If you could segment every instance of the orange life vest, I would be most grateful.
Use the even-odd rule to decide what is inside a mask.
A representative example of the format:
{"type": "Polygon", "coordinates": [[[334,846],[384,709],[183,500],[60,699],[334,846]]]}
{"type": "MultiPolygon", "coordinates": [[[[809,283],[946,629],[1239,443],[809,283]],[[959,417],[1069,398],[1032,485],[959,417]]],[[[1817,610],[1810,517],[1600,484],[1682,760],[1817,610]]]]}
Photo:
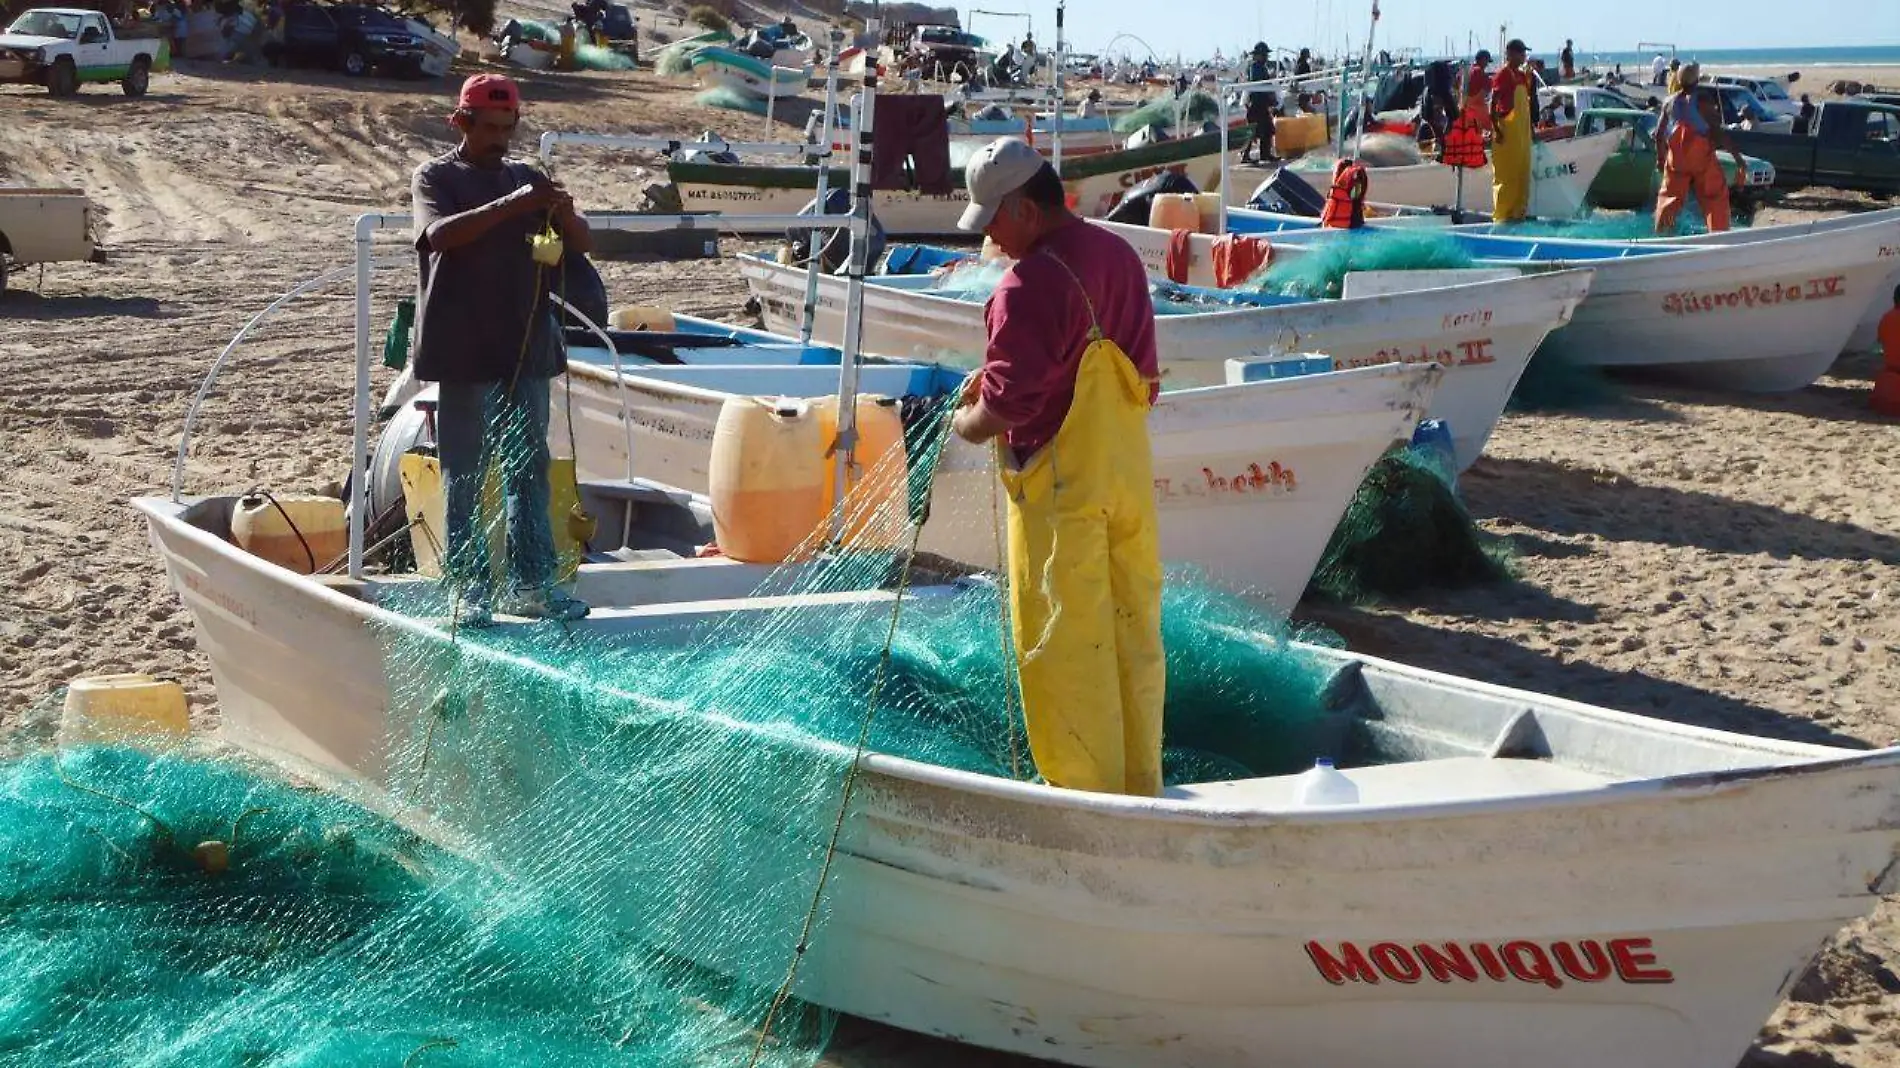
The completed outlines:
{"type": "Polygon", "coordinates": [[[1364,226],[1364,206],[1369,180],[1366,168],[1355,159],[1343,158],[1335,163],[1332,185],[1321,218],[1321,227],[1326,228],[1356,229],[1364,226]]]}

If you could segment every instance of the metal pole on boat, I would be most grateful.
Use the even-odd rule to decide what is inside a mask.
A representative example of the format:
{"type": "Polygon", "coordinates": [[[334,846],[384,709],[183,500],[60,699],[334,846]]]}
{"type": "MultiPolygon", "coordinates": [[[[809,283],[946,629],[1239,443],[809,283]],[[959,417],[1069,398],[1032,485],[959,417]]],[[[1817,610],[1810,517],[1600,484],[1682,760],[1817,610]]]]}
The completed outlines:
{"type": "Polygon", "coordinates": [[[832,446],[835,457],[833,486],[838,487],[831,514],[830,531],[833,543],[842,537],[857,443],[856,408],[865,279],[868,267],[872,202],[871,169],[874,141],[874,115],[877,80],[875,64],[867,64],[862,92],[853,106],[854,148],[851,177],[852,185],[851,230],[839,382],[836,439],[832,446]]]}
{"type": "Polygon", "coordinates": [[[767,88],[767,106],[762,127],[762,139],[770,139],[776,102],[776,93],[779,69],[775,64],[768,67],[767,88]]]}
{"type": "MultiPolygon", "coordinates": [[[[1059,176],[1062,168],[1062,134],[1066,108],[1065,85],[1065,43],[1064,39],[1065,25],[1065,3],[1058,3],[1056,15],[1055,65],[1054,77],[1055,99],[1052,120],[1052,166],[1059,176]]],[[[1032,130],[1034,118],[1033,107],[1030,120],[1032,130]]]]}
{"type": "Polygon", "coordinates": [[[371,250],[373,235],[381,226],[384,216],[364,215],[356,219],[354,239],[355,269],[355,368],[350,493],[347,509],[349,515],[348,574],[353,578],[363,578],[364,544],[368,510],[367,463],[370,393],[370,332],[371,250]]]}
{"type": "Polygon", "coordinates": [[[1226,229],[1227,196],[1230,182],[1230,149],[1229,124],[1230,116],[1227,101],[1227,88],[1216,82],[1217,120],[1219,127],[1220,155],[1218,177],[1219,188],[1218,193],[1220,209],[1220,231],[1224,233],[1226,229]]]}
{"type": "MultiPolygon", "coordinates": [[[[831,57],[827,72],[825,105],[820,125],[820,147],[826,155],[813,160],[817,167],[816,185],[817,213],[827,213],[829,168],[828,159],[832,145],[834,116],[836,111],[838,69],[843,37],[842,31],[834,27],[830,33],[831,57]]],[[[804,302],[801,315],[800,342],[808,345],[813,338],[819,286],[820,259],[818,241],[821,232],[814,231],[806,242],[808,254],[804,302]]],[[[875,59],[866,54],[867,66],[874,64],[875,59]]],[[[833,236],[825,236],[827,245],[833,236]]]]}
{"type": "MultiPolygon", "coordinates": [[[[1380,16],[1378,0],[1373,0],[1371,18],[1365,55],[1362,62],[1363,82],[1361,89],[1362,98],[1372,84],[1373,45],[1376,37],[1376,29],[1380,16]]],[[[1353,154],[1356,159],[1362,151],[1368,118],[1363,103],[1355,102],[1355,109],[1357,111],[1358,127],[1353,154]]]]}

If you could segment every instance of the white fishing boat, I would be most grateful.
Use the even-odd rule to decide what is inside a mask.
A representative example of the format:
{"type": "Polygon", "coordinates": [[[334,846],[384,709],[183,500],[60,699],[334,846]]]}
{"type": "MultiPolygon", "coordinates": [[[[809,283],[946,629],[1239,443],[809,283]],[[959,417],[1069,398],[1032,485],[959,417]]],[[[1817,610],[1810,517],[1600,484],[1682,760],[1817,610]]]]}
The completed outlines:
{"type": "MultiPolygon", "coordinates": [[[[1802,389],[1828,370],[1877,302],[1890,300],[1896,248],[1900,248],[1900,216],[1850,226],[1732,244],[1681,245],[1456,234],[1450,237],[1486,266],[1515,266],[1531,272],[1591,267],[1597,272],[1589,296],[1565,329],[1553,333],[1544,344],[1572,362],[1589,365],[1652,367],[1713,387],[1766,392],[1802,389]]],[[[1273,236],[1277,256],[1295,256],[1319,243],[1352,238],[1337,231],[1283,231],[1273,236]]],[[[1228,218],[1235,231],[1255,228],[1242,211],[1228,218]]]]}
{"type": "MultiPolygon", "coordinates": [[[[1218,184],[1220,165],[1218,136],[1206,135],[1132,149],[1097,153],[1063,163],[1063,182],[1075,211],[1086,216],[1101,216],[1114,207],[1131,187],[1166,170],[1182,174],[1198,188],[1209,189],[1218,184]]],[[[814,197],[818,175],[814,168],[677,161],[668,162],[668,175],[678,191],[686,212],[716,211],[729,215],[796,213],[814,197]]],[[[875,214],[888,233],[903,235],[956,234],[956,222],[969,202],[962,172],[953,168],[949,194],[935,195],[904,191],[879,192],[875,214]]],[[[828,188],[846,188],[846,173],[838,168],[828,178],[828,188]]]]}
{"type": "MultiPolygon", "coordinates": [[[[1265,1051],[1294,1065],[1538,1065],[1544,1068],[1730,1068],[1824,940],[1900,885],[1900,750],[1856,751],[1756,738],[1669,723],[1332,650],[1295,646],[1334,671],[1325,719],[1303,743],[1340,760],[1359,800],[1321,809],[1300,804],[1294,775],[1177,785],[1153,800],[1069,791],[869,753],[858,760],[855,800],[839,841],[824,923],[811,940],[794,992],[808,1002],[911,1030],[1089,1068],[1256,1065],[1265,1051]]],[[[393,796],[388,635],[431,625],[389,610],[389,598],[427,581],[400,575],[318,580],[248,555],[229,540],[234,496],[133,501],[212,668],[225,741],[317,781],[393,796]]],[[[801,612],[826,628],[866,624],[891,613],[888,591],[745,601],[758,568],[684,556],[710,515],[683,496],[640,486],[594,487],[588,498],[613,530],[617,500],[645,560],[583,563],[577,585],[596,611],[569,627],[576,638],[659,647],[704,621],[801,612]]],[[[533,718],[511,723],[491,766],[537,753],[533,718]]],[[[768,974],[743,972],[724,959],[698,961],[771,990],[785,975],[775,955],[768,974]]],[[[785,821],[735,821],[733,835],[771,837],[785,821]]],[[[912,590],[907,612],[930,612],[934,589],[912,590]]],[[[491,825],[516,813],[482,812],[491,825]]]]}
{"type": "MultiPolygon", "coordinates": [[[[1226,587],[1242,589],[1286,614],[1297,603],[1338,521],[1369,467],[1393,442],[1409,438],[1443,373],[1438,367],[1394,364],[1350,371],[1163,392],[1149,420],[1163,560],[1195,565],[1226,587]]],[[[735,395],[820,399],[835,386],[837,367],[813,363],[814,350],[768,342],[700,353],[720,362],[694,365],[695,354],[679,351],[687,366],[625,366],[618,377],[606,353],[574,348],[571,404],[579,472],[586,478],[611,478],[628,473],[696,493],[708,492],[712,436],[724,403],[735,395]]],[[[972,567],[996,571],[1003,500],[992,449],[952,440],[938,469],[922,550],[972,567]]],[[[865,367],[860,386],[868,392],[906,400],[938,401],[958,389],[962,375],[927,365],[865,367]]],[[[550,440],[567,442],[567,428],[558,417],[550,440]]],[[[716,332],[718,324],[681,324],[716,332]]]]}
{"type": "MultiPolygon", "coordinates": [[[[1294,653],[1327,672],[1318,718],[1299,729],[1298,752],[1338,757],[1355,798],[1321,808],[1301,801],[1295,774],[1181,782],[1156,799],[1089,794],[852,749],[793,727],[748,736],[756,745],[826,749],[857,771],[836,844],[824,908],[790,993],[817,1005],[960,1041],[1096,1068],[1258,1064],[1263,1050],[1294,1063],[1399,1068],[1436,1064],[1728,1068],[1825,938],[1900,884],[1900,750],[1858,751],[1760,739],[1682,726],[1296,643],[1294,653]]],[[[444,595],[427,578],[367,568],[363,506],[353,510],[348,576],[306,577],[234,544],[234,495],[183,496],[189,415],[169,496],[134,501],[213,670],[225,739],[305,776],[392,796],[391,744],[398,710],[422,715],[395,692],[420,665],[388,656],[391,635],[444,644],[443,621],[395,610],[398,599],[444,595]]],[[[595,611],[565,635],[644,651],[702,639],[704,622],[851,630],[903,612],[942,612],[956,591],[938,586],[752,598],[763,569],[691,556],[713,529],[705,500],[631,480],[583,487],[597,536],[574,581],[595,611]]],[[[565,709],[512,705],[498,692],[494,716],[468,716],[482,767],[538,788],[504,792],[514,805],[536,805],[540,785],[518,759],[548,768],[538,732],[569,729],[565,709]]],[[[407,222],[385,216],[358,222],[354,495],[367,488],[370,235],[407,222]]],[[[656,930],[658,949],[770,991],[786,978],[782,954],[735,958],[656,930]]],[[[734,858],[759,855],[803,831],[802,812],[747,813],[742,791],[729,791],[734,858]]],[[[456,804],[420,811],[411,796],[394,810],[455,841],[525,814],[456,804]]],[[[639,693],[601,692],[645,716],[719,718],[721,694],[704,694],[702,708],[648,708],[639,693]]],[[[591,871],[588,894],[650,894],[631,872],[591,871]]],[[[709,893],[751,890],[750,871],[708,866],[709,893]]],[[[443,792],[476,789],[472,776],[449,776],[443,792]]],[[[585,806],[604,821],[622,817],[612,806],[585,806]]],[[[502,619],[497,641],[530,624],[502,619]]]]}
{"type": "MultiPolygon", "coordinates": [[[[1625,134],[1619,130],[1579,138],[1538,143],[1532,169],[1533,182],[1530,212],[1533,216],[1561,218],[1575,215],[1587,202],[1586,193],[1603,167],[1623,143],[1625,134]]],[[[1368,168],[1368,200],[1388,204],[1485,212],[1492,209],[1492,170],[1488,167],[1464,170],[1460,195],[1459,170],[1433,161],[1416,164],[1368,168]]],[[[1321,157],[1305,157],[1288,165],[1289,171],[1324,196],[1330,190],[1332,161],[1321,157]]]]}
{"type": "MultiPolygon", "coordinates": [[[[1784,238],[1850,230],[1860,226],[1900,220],[1900,208],[1888,208],[1875,211],[1816,220],[1737,229],[1681,237],[1638,239],[1650,243],[1664,243],[1674,245],[1731,247],[1784,238]]],[[[1877,347],[1876,333],[1879,320],[1891,306],[1891,301],[1880,296],[1884,292],[1890,297],[1895,288],[1900,286],[1900,236],[1881,247],[1880,258],[1892,262],[1891,271],[1886,278],[1875,286],[1875,296],[1847,343],[1846,350],[1852,352],[1871,351],[1877,347]]],[[[1490,232],[1487,223],[1457,229],[1471,229],[1475,232],[1490,232]]]]}
{"type": "Polygon", "coordinates": [[[693,52],[688,60],[694,75],[710,88],[725,88],[752,98],[763,100],[769,97],[784,98],[799,96],[806,90],[813,72],[808,58],[797,66],[780,65],[777,60],[765,61],[727,47],[705,46],[693,52]]]}
{"type": "MultiPolygon", "coordinates": [[[[1157,316],[1156,330],[1164,387],[1179,388],[1224,382],[1224,363],[1231,359],[1262,359],[1293,352],[1324,352],[1341,370],[1392,362],[1441,364],[1447,371],[1426,416],[1448,422],[1461,470],[1477,460],[1532,352],[1577,308],[1593,285],[1589,271],[1571,271],[1328,301],[1283,297],[1229,295],[1230,306],[1157,316]]],[[[940,279],[927,275],[883,275],[866,280],[863,351],[894,358],[972,367],[980,364],[987,340],[982,300],[939,288],[940,279]]],[[[766,329],[783,334],[796,333],[804,309],[805,273],[760,256],[745,256],[740,268],[760,304],[766,329]]],[[[845,280],[834,277],[820,278],[814,336],[834,344],[842,335],[845,280]]]]}

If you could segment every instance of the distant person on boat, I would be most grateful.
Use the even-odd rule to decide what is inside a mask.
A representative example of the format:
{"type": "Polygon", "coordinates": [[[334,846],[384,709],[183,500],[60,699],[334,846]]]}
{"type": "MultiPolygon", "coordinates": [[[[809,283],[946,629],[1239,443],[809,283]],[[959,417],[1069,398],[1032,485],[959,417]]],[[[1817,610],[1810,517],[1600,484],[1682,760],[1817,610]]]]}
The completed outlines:
{"type": "Polygon", "coordinates": [[[1099,88],[1091,88],[1082,102],[1078,107],[1076,117],[1080,119],[1093,119],[1099,117],[1101,113],[1102,94],[1099,88]]]}
{"type": "Polygon", "coordinates": [[[1029,744],[1039,772],[1049,784],[1072,789],[1145,796],[1160,794],[1165,661],[1160,624],[1162,577],[1147,417],[1159,390],[1154,313],[1143,262],[1123,239],[1070,213],[1061,181],[1047,162],[1022,140],[1003,139],[981,148],[966,169],[971,202],[958,224],[965,232],[981,231],[1014,261],[985,308],[988,340],[983,367],[966,383],[952,429],[964,440],[980,444],[1001,438],[997,456],[1008,503],[1008,575],[1011,621],[1029,744]]]}
{"type": "Polygon", "coordinates": [[[1651,63],[1651,86],[1665,86],[1671,63],[1662,53],[1658,52],[1651,63]]]}
{"type": "Polygon", "coordinates": [[[519,123],[520,95],[516,82],[502,75],[478,74],[465,80],[449,122],[462,136],[457,148],[416,168],[411,184],[420,282],[413,368],[418,379],[438,383],[437,448],[446,487],[446,578],[456,589],[460,623],[486,626],[494,606],[509,614],[569,620],[587,615],[587,606],[558,590],[549,509],[549,382],[566,370],[559,328],[546,294],[552,284],[531,255],[530,239],[545,229],[555,230],[569,253],[584,254],[592,249],[591,234],[567,192],[530,166],[505,158],[519,123]],[[490,585],[487,524],[477,513],[489,462],[496,464],[506,499],[510,590],[499,599],[490,585]]]}
{"type": "Polygon", "coordinates": [[[1572,40],[1566,39],[1564,47],[1560,53],[1560,67],[1562,80],[1569,81],[1575,77],[1574,48],[1572,40]]]}
{"type": "Polygon", "coordinates": [[[1736,163],[1738,177],[1748,171],[1722,123],[1719,100],[1714,92],[1700,85],[1700,66],[1693,62],[1682,66],[1678,76],[1683,88],[1665,101],[1657,128],[1658,168],[1663,177],[1656,208],[1655,225],[1658,235],[1673,234],[1680,213],[1692,192],[1707,218],[1708,229],[1713,233],[1730,229],[1729,182],[1715,154],[1718,149],[1727,151],[1736,163]]]}
{"type": "MultiPolygon", "coordinates": [[[[1252,129],[1249,139],[1242,148],[1239,159],[1243,165],[1251,162],[1249,156],[1257,142],[1260,146],[1259,162],[1278,161],[1274,149],[1275,117],[1279,103],[1276,93],[1264,89],[1256,89],[1248,92],[1246,118],[1252,129]]],[[[1257,42],[1252,49],[1245,80],[1251,82],[1265,81],[1272,77],[1270,50],[1265,42],[1257,42]]]]}
{"type": "Polygon", "coordinates": [[[1294,65],[1293,75],[1298,76],[1303,76],[1311,73],[1313,68],[1310,49],[1302,48],[1299,52],[1294,65]]]}
{"type": "Polygon", "coordinates": [[[1792,132],[1794,136],[1808,136],[1811,130],[1816,111],[1809,95],[1803,93],[1800,98],[1800,106],[1798,114],[1793,123],[1792,132]]]}
{"type": "Polygon", "coordinates": [[[1525,68],[1528,51],[1524,41],[1513,39],[1506,45],[1506,66],[1491,79],[1490,113],[1493,126],[1492,158],[1493,178],[1493,219],[1498,222],[1521,221],[1529,213],[1535,89],[1530,74],[1525,68]]]}

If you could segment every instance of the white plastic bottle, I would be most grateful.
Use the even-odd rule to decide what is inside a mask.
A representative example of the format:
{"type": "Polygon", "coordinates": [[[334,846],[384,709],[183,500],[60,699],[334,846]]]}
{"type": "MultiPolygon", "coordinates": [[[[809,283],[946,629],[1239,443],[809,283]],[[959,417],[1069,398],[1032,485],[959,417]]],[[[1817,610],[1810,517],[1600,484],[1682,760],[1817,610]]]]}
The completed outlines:
{"type": "Polygon", "coordinates": [[[1331,758],[1319,758],[1314,767],[1301,775],[1297,791],[1298,802],[1303,807],[1322,807],[1357,804],[1359,800],[1358,788],[1345,774],[1337,769],[1331,758]]]}

